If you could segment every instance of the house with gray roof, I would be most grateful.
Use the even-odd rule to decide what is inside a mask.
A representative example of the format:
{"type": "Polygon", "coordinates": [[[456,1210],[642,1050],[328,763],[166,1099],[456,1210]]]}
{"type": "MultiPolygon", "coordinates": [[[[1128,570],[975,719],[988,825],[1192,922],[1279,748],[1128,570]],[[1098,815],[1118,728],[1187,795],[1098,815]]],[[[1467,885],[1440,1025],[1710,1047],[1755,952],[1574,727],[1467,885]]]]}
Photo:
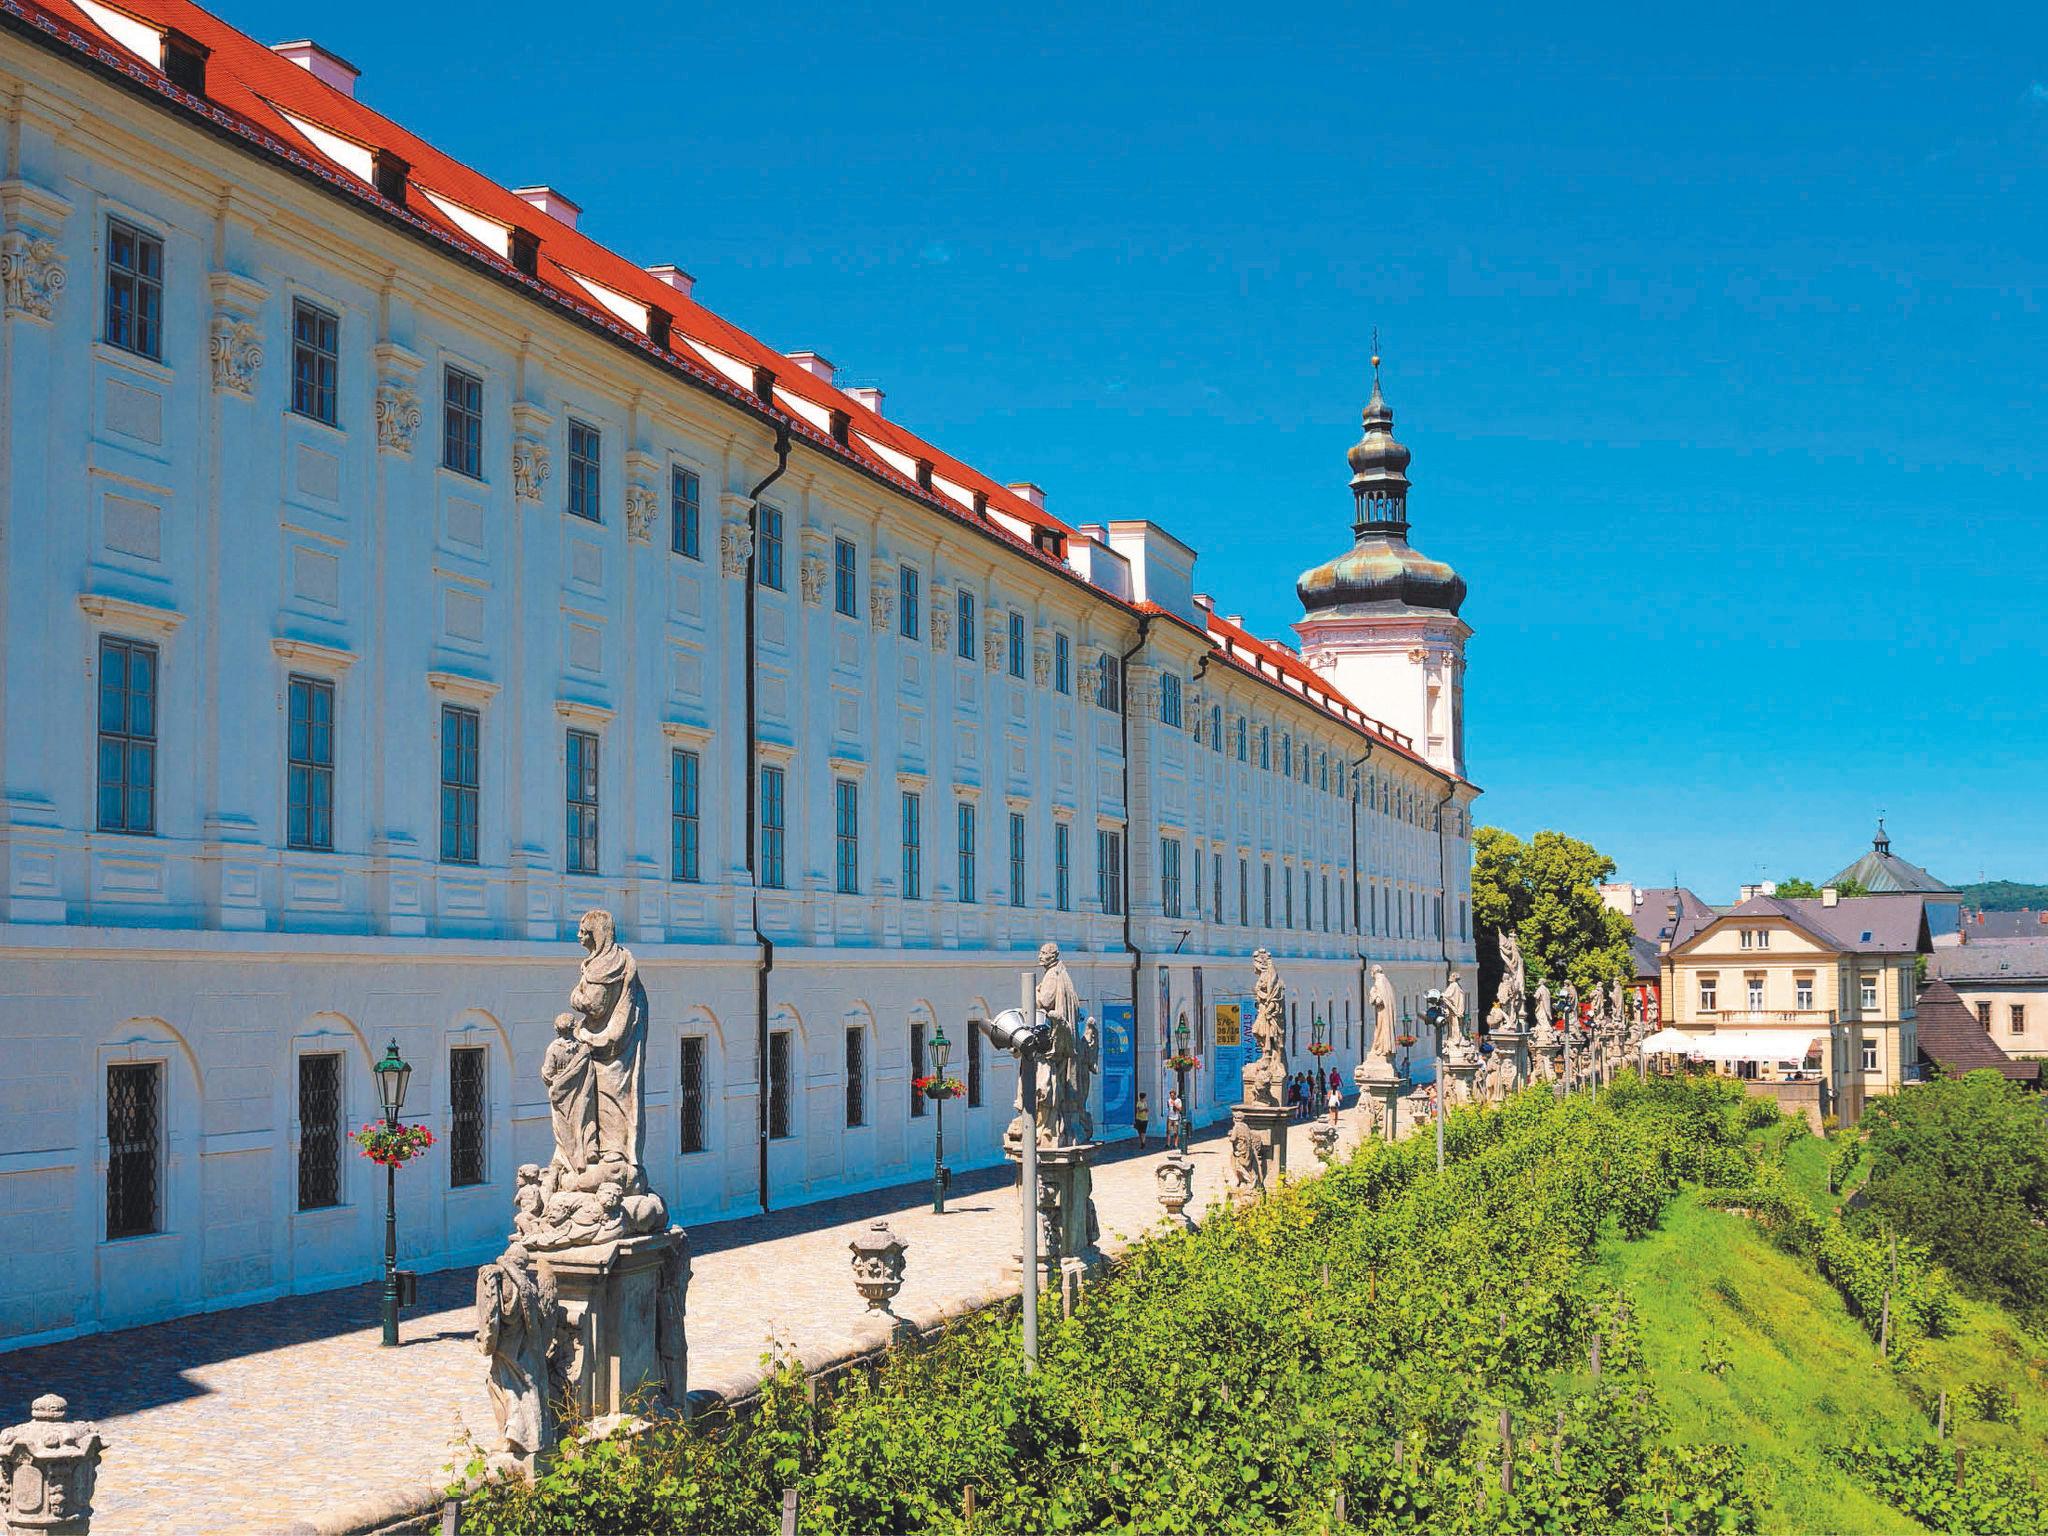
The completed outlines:
{"type": "Polygon", "coordinates": [[[1920,895],[1928,911],[1930,932],[1936,935],[1954,934],[1961,923],[1961,897],[1953,888],[1926,870],[1891,852],[1891,841],[1880,816],[1870,850],[1838,872],[1825,886],[1839,888],[1854,882],[1872,894],[1911,893],[1920,895]]]}
{"type": "Polygon", "coordinates": [[[1981,942],[1974,940],[1937,950],[1930,965],[1934,975],[1952,987],[1982,1029],[1990,1035],[2007,1055],[2021,1058],[2048,1057],[2048,936],[1981,942]]]}

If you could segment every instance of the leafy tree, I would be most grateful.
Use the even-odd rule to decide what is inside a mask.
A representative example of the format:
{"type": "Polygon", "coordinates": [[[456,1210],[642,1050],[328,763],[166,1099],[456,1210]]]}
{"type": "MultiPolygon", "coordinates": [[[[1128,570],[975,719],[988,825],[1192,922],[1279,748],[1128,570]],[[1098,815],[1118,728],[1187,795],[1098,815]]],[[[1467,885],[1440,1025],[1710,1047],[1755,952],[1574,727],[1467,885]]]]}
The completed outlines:
{"type": "Polygon", "coordinates": [[[1963,901],[1971,907],[1988,911],[2037,910],[2048,906],[2048,885],[2002,880],[1969,883],[1956,888],[1963,901]]]}
{"type": "Polygon", "coordinates": [[[1868,1213],[1926,1248],[1969,1290],[2006,1303],[2038,1325],[2048,1324],[2048,1124],[2039,1101],[1994,1071],[1980,1070],[1958,1079],[1941,1079],[1871,1103],[1861,1123],[1871,1164],[1864,1192],[1868,1213]]]}
{"type": "Polygon", "coordinates": [[[1584,841],[1551,830],[1540,831],[1526,843],[1499,827],[1481,827],[1475,831],[1472,878],[1475,930],[1479,935],[1481,999],[1494,997],[1499,982],[1498,933],[1511,927],[1519,940],[1531,980],[1546,976],[1554,985],[1568,979],[1583,992],[1596,983],[1633,974],[1630,920],[1603,905],[1596,887],[1614,874],[1614,861],[1584,841]]]}
{"type": "MultiPolygon", "coordinates": [[[[1777,897],[1787,899],[1818,899],[1822,893],[1822,887],[1800,877],[1791,877],[1775,881],[1777,897]]],[[[1849,898],[1870,895],[1868,888],[1859,881],[1848,879],[1836,886],[1838,897],[1849,898]]]]}

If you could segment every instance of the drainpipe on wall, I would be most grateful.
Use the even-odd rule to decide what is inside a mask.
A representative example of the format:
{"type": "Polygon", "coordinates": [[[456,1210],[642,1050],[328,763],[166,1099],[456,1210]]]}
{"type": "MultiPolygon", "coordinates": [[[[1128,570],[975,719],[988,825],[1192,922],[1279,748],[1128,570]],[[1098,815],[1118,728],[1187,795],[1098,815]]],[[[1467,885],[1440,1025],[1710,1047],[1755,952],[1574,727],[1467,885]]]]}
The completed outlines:
{"type": "MultiPolygon", "coordinates": [[[[1353,887],[1351,894],[1353,926],[1359,936],[1366,935],[1358,898],[1365,886],[1360,872],[1359,805],[1360,770],[1371,759],[1374,744],[1368,740],[1365,752],[1350,763],[1352,790],[1350,798],[1353,887]]],[[[1364,1030],[1371,1017],[1369,1007],[1368,954],[1362,950],[1358,953],[1359,967],[1358,985],[1360,1029],[1364,1030]]]]}
{"type": "Polygon", "coordinates": [[[774,955],[773,943],[759,928],[758,805],[757,625],[759,537],[759,498],[787,469],[791,440],[787,422],[776,423],[776,467],[752,489],[749,500],[749,549],[744,576],[746,585],[743,634],[743,662],[745,678],[745,853],[751,888],[751,923],[758,956],[756,972],[757,1066],[758,1199],[763,1212],[770,1210],[769,1181],[770,1080],[768,990],[774,955]]]}
{"type": "MultiPolygon", "coordinates": [[[[1134,1037],[1137,1033],[1141,1004],[1140,972],[1144,955],[1135,940],[1133,917],[1134,893],[1131,872],[1134,839],[1131,835],[1130,698],[1128,669],[1131,658],[1143,649],[1147,641],[1152,615],[1141,613],[1138,617],[1138,631],[1135,644],[1119,658],[1119,703],[1122,762],[1123,803],[1126,816],[1126,835],[1123,852],[1123,941],[1131,957],[1132,1015],[1134,1037]]],[[[1133,1038],[1134,1074],[1138,1042],[1133,1038]]],[[[1164,1030],[1166,1022],[1162,1019],[1159,1027],[1164,1030]]]]}

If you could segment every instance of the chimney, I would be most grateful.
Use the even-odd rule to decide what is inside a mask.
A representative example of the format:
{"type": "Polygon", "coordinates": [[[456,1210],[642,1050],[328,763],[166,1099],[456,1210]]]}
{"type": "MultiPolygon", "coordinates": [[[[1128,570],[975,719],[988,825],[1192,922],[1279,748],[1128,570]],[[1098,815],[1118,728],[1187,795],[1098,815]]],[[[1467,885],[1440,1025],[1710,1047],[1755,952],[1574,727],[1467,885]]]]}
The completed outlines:
{"type": "Polygon", "coordinates": [[[1031,482],[1014,482],[1007,485],[1008,489],[1038,510],[1046,510],[1046,494],[1043,488],[1031,482]]]}
{"type": "Polygon", "coordinates": [[[1839,903],[1839,890],[1833,886],[1828,886],[1822,888],[1821,899],[1824,908],[1833,908],[1839,903]]]}
{"type": "Polygon", "coordinates": [[[813,351],[793,351],[786,354],[799,368],[829,385],[833,383],[836,372],[835,366],[821,354],[813,351]]]}
{"type": "Polygon", "coordinates": [[[651,276],[688,298],[692,296],[695,282],[694,277],[673,264],[664,264],[651,267],[647,269],[651,276]]]}
{"type": "Polygon", "coordinates": [[[355,66],[311,40],[302,39],[270,45],[270,51],[306,70],[323,83],[353,99],[360,72],[355,66]]]}
{"type": "Polygon", "coordinates": [[[556,189],[545,185],[535,185],[512,189],[514,195],[538,210],[573,229],[577,227],[581,207],[556,189]]]}
{"type": "Polygon", "coordinates": [[[878,387],[870,386],[860,386],[846,389],[844,393],[878,417],[884,416],[884,391],[878,387]]]}

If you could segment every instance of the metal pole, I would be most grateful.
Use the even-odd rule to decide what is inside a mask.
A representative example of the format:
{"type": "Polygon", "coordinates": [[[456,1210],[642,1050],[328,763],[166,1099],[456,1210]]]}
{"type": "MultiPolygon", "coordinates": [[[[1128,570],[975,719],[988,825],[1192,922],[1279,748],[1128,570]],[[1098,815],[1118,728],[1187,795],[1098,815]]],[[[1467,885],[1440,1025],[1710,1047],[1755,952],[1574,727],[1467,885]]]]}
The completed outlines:
{"type": "MultiPolygon", "coordinates": [[[[1022,1218],[1022,1322],[1024,1367],[1027,1374],[1035,1374],[1038,1357],[1038,1163],[1036,1141],[1037,1086],[1030,1052],[1019,1052],[1020,1100],[1024,1129],[1021,1164],[1020,1203],[1022,1218]]],[[[1022,972],[1022,1017],[1028,1024],[1035,1020],[1036,992],[1032,971],[1022,972]]]]}
{"type": "Polygon", "coordinates": [[[944,1214],[945,1208],[944,1202],[947,1183],[947,1171],[943,1161],[943,1117],[945,1096],[942,1092],[934,1101],[936,1108],[935,1137],[935,1161],[933,1183],[933,1209],[935,1214],[944,1214]]]}
{"type": "Polygon", "coordinates": [[[385,1273],[382,1342],[383,1346],[396,1346],[399,1342],[398,1305],[398,1285],[396,1277],[395,1175],[396,1163],[387,1165],[387,1207],[385,1240],[385,1273]]]}
{"type": "Polygon", "coordinates": [[[1439,1003],[1435,1011],[1434,1023],[1436,1044],[1436,1109],[1435,1118],[1436,1168],[1439,1173],[1443,1172],[1445,1161],[1444,1122],[1448,1104],[1444,1049],[1444,1024],[1442,1007],[1439,1003]]]}

